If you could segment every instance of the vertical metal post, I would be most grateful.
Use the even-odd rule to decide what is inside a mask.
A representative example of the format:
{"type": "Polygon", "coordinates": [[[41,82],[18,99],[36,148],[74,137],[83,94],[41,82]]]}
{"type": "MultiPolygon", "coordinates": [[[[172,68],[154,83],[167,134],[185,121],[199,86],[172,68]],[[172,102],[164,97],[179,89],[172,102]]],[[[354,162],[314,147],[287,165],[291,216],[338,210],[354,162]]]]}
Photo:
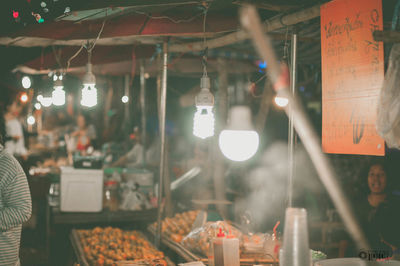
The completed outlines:
{"type": "Polygon", "coordinates": [[[124,78],[124,95],[128,97],[129,100],[128,101],[125,105],[124,112],[125,112],[124,117],[125,117],[125,121],[128,122],[130,121],[130,111],[129,113],[130,107],[130,95],[129,91],[130,83],[130,77],[127,73],[124,78]]]}
{"type": "Polygon", "coordinates": [[[141,136],[143,149],[142,150],[143,166],[145,169],[146,165],[146,133],[147,135],[146,128],[146,106],[145,102],[146,94],[145,90],[146,88],[145,71],[144,64],[144,60],[143,58],[140,62],[140,94],[141,114],[141,121],[142,129],[141,136]]]}
{"type": "MultiPolygon", "coordinates": [[[[288,140],[288,165],[289,163],[288,172],[288,207],[292,207],[293,199],[293,183],[295,166],[295,162],[294,153],[295,149],[294,144],[295,146],[294,139],[295,137],[293,121],[293,111],[290,104],[289,107],[289,124],[288,131],[289,129],[288,140]]],[[[295,94],[295,90],[297,81],[297,34],[293,33],[291,40],[291,58],[290,81],[290,90],[293,96],[295,94]]]]}
{"type": "Polygon", "coordinates": [[[160,127],[161,147],[160,168],[160,172],[158,188],[158,207],[157,226],[156,237],[155,241],[156,247],[160,247],[161,236],[162,207],[163,179],[164,175],[165,153],[165,126],[166,108],[167,86],[167,70],[168,48],[166,40],[163,45],[163,63],[162,80],[160,110],[160,127]]]}
{"type": "MultiPolygon", "coordinates": [[[[341,188],[329,159],[325,155],[322,150],[319,138],[315,131],[302,106],[301,102],[297,99],[296,95],[292,95],[286,83],[287,70],[285,65],[279,64],[273,49],[270,38],[264,34],[260,18],[254,6],[241,7],[241,20],[243,27],[247,29],[258,52],[264,61],[269,62],[267,73],[273,84],[275,84],[274,89],[280,95],[288,98],[293,111],[293,124],[309,155],[319,175],[321,181],[325,187],[340,215],[343,222],[358,248],[369,250],[369,245],[367,239],[360,227],[346,195],[341,188]]],[[[288,116],[289,114],[288,109],[284,108],[288,116]]]]}

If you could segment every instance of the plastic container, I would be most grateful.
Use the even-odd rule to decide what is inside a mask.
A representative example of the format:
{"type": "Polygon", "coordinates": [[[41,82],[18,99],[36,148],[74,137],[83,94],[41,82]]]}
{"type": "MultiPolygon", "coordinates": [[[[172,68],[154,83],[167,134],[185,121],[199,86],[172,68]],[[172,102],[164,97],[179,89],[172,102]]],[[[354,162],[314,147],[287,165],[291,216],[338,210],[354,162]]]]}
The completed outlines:
{"type": "Polygon", "coordinates": [[[240,266],[240,258],[239,243],[239,239],[232,235],[228,235],[224,240],[223,238],[223,247],[224,265],[227,266],[240,266]]]}
{"type": "Polygon", "coordinates": [[[225,237],[225,234],[223,233],[221,228],[220,228],[216,238],[215,237],[212,243],[213,244],[214,260],[214,266],[222,266],[226,265],[224,263],[223,244],[223,241],[225,237]]]}
{"type": "Polygon", "coordinates": [[[60,209],[64,212],[99,212],[102,210],[103,196],[103,170],[75,169],[71,167],[61,167],[61,194],[60,209]]]}
{"type": "Polygon", "coordinates": [[[118,193],[118,184],[115,180],[112,180],[104,182],[104,186],[103,203],[103,209],[106,209],[110,211],[117,211],[119,206],[118,193]]]}
{"type": "Polygon", "coordinates": [[[310,255],[308,235],[307,218],[307,213],[305,209],[301,208],[287,208],[285,216],[285,224],[283,237],[283,245],[282,250],[280,256],[280,266],[310,266],[310,255]]]}

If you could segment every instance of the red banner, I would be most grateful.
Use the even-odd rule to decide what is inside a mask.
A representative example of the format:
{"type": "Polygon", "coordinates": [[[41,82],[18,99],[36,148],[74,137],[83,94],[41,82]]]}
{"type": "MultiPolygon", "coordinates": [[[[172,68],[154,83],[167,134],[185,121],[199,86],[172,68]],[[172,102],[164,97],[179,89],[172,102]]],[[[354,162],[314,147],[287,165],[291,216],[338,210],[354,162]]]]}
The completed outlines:
{"type": "Polygon", "coordinates": [[[384,77],[383,43],[375,42],[372,35],[373,31],[383,29],[382,6],[381,0],[335,0],[321,6],[321,47],[322,69],[322,142],[323,150],[328,153],[379,155],[385,155],[384,140],[376,133],[375,123],[377,103],[380,90],[384,77]]]}

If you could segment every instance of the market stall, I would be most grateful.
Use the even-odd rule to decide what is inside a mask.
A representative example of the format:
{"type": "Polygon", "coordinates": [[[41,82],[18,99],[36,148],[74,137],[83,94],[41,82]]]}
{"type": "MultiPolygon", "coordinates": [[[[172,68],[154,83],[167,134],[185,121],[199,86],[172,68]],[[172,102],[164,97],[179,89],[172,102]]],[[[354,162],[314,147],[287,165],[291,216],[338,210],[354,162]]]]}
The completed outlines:
{"type": "MultiPolygon", "coordinates": [[[[16,157],[26,174],[33,201],[33,216],[24,231],[43,239],[48,265],[76,264],[83,265],[193,265],[234,266],[245,265],[320,266],[329,265],[336,257],[353,257],[352,263],[362,263],[366,260],[395,259],[400,246],[397,211],[400,185],[389,178],[396,173],[396,153],[387,148],[397,148],[398,110],[396,85],[397,49],[383,49],[383,42],[395,41],[400,2],[375,0],[295,1],[198,1],[178,0],[173,3],[159,1],[99,1],[95,2],[73,1],[67,3],[33,0],[12,8],[12,26],[4,28],[0,34],[0,46],[25,48],[28,55],[13,67],[12,79],[19,82],[17,88],[8,87],[10,99],[1,99],[0,106],[5,106],[5,148],[16,157]],[[390,167],[377,160],[376,155],[392,161],[390,167]],[[386,31],[393,11],[392,32],[386,31]],[[359,170],[371,162],[366,172],[359,170]],[[389,63],[386,78],[384,64],[389,63]]],[[[22,265],[30,260],[22,258],[22,265]]]]}

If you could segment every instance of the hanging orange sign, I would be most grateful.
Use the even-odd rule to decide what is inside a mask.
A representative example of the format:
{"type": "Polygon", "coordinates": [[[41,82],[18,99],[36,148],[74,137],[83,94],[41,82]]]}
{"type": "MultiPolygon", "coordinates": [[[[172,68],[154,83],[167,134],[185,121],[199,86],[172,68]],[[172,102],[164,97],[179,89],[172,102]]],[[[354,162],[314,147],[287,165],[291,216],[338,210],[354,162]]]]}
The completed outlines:
{"type": "Polygon", "coordinates": [[[377,103],[380,90],[384,77],[384,67],[383,44],[373,40],[372,31],[383,29],[382,8],[382,0],[335,0],[321,6],[321,47],[322,69],[322,142],[323,150],[328,153],[379,155],[385,155],[384,140],[376,133],[375,124],[377,103]]]}

